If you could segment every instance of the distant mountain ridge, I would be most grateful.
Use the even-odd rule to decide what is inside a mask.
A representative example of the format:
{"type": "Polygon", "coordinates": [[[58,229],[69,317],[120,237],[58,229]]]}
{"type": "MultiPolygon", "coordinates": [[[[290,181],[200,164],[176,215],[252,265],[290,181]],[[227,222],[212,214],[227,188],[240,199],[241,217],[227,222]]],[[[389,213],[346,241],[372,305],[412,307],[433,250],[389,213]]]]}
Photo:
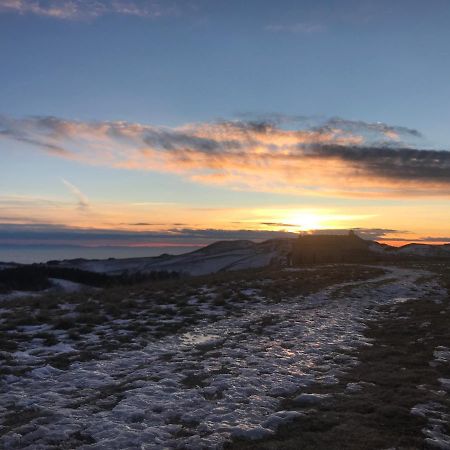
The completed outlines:
{"type": "Polygon", "coordinates": [[[408,244],[401,247],[395,247],[373,241],[365,240],[352,233],[348,235],[308,235],[297,238],[273,239],[261,242],[255,242],[247,240],[219,241],[192,252],[180,255],[163,255],[156,257],[151,257],[120,259],[94,260],[81,259],[52,262],[52,264],[112,275],[127,273],[146,273],[156,271],[171,271],[189,275],[203,275],[220,271],[239,270],[272,266],[292,266],[311,263],[366,262],[389,260],[433,258],[450,259],[450,245],[408,244]]]}
{"type": "Polygon", "coordinates": [[[376,242],[373,242],[374,245],[382,246],[383,253],[390,254],[405,255],[422,257],[437,258],[446,258],[450,257],[450,244],[434,245],[429,244],[413,243],[406,244],[400,247],[391,246],[384,244],[380,244],[376,242]]]}
{"type": "Polygon", "coordinates": [[[219,241],[205,247],[189,253],[174,256],[170,255],[164,255],[157,257],[99,260],[67,260],[51,263],[64,267],[68,267],[114,275],[126,272],[130,273],[137,272],[146,273],[160,270],[177,272],[189,275],[202,275],[227,270],[236,270],[262,267],[272,265],[288,265],[289,257],[296,239],[277,239],[257,243],[245,240],[229,241],[219,241]]]}

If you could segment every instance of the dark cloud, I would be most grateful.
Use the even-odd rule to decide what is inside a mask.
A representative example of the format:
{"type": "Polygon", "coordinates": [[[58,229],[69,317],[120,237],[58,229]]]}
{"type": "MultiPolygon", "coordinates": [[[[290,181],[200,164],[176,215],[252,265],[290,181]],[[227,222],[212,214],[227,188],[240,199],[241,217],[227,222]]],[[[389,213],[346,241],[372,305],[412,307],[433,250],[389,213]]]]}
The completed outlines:
{"type": "MultiPolygon", "coordinates": [[[[311,230],[306,232],[309,234],[321,235],[322,234],[348,234],[350,230],[354,231],[361,237],[365,239],[375,240],[376,239],[384,238],[392,234],[410,234],[410,231],[404,230],[399,230],[387,228],[370,228],[352,227],[354,228],[329,229],[311,230]]],[[[299,224],[293,224],[282,222],[262,222],[258,224],[260,225],[278,227],[286,227],[299,228],[299,224]]],[[[242,224],[242,222],[232,222],[235,224],[242,224]]],[[[397,240],[395,237],[393,240],[397,240]]],[[[406,237],[405,240],[409,240],[406,237]]]]}
{"type": "Polygon", "coordinates": [[[171,130],[147,130],[143,137],[144,143],[150,146],[160,148],[169,151],[185,150],[194,149],[198,151],[212,154],[224,149],[235,148],[239,148],[242,144],[236,140],[226,140],[219,142],[213,139],[193,136],[187,133],[179,132],[171,130]]]}
{"type": "Polygon", "coordinates": [[[394,126],[379,122],[374,122],[370,123],[362,121],[345,119],[338,117],[334,117],[329,119],[323,124],[315,129],[328,130],[337,128],[355,132],[379,132],[387,134],[394,133],[401,135],[408,135],[415,138],[421,138],[422,134],[417,130],[402,126],[394,126]]]}
{"type": "Polygon", "coordinates": [[[392,234],[408,234],[409,232],[404,230],[400,230],[385,228],[345,228],[343,229],[328,229],[314,230],[307,232],[307,234],[320,235],[343,235],[348,234],[350,230],[354,231],[357,235],[364,239],[369,240],[386,240],[387,237],[392,234]]]}
{"type": "Polygon", "coordinates": [[[84,246],[89,245],[103,245],[114,246],[151,243],[179,243],[208,244],[220,240],[263,240],[275,238],[282,238],[295,237],[294,233],[278,231],[250,230],[196,229],[188,228],[173,228],[166,231],[124,231],[111,229],[107,230],[72,228],[68,226],[49,224],[14,224],[2,223],[0,227],[0,242],[4,243],[9,242],[24,245],[38,241],[48,244],[61,245],[63,242],[72,245],[84,246]]]}
{"type": "Polygon", "coordinates": [[[450,237],[445,236],[445,237],[440,236],[436,237],[432,237],[428,236],[427,237],[423,237],[418,241],[423,242],[445,242],[450,243],[450,237]]]}
{"type": "Polygon", "coordinates": [[[280,222],[261,222],[260,225],[270,226],[287,227],[297,227],[298,229],[299,225],[297,224],[292,224],[280,222]]]}
{"type": "Polygon", "coordinates": [[[133,223],[123,224],[121,225],[136,226],[154,226],[161,225],[163,224],[159,224],[144,222],[136,222],[138,223],[133,223]]]}
{"type": "Polygon", "coordinates": [[[2,224],[15,223],[20,223],[35,224],[41,222],[36,219],[32,218],[26,218],[19,216],[7,216],[3,215],[1,216],[0,217],[0,227],[2,224]]]}
{"type": "Polygon", "coordinates": [[[192,238],[202,238],[216,240],[228,239],[237,240],[241,239],[246,240],[263,240],[277,238],[286,238],[293,237],[297,234],[283,231],[257,230],[244,230],[246,229],[236,230],[208,229],[175,228],[168,231],[174,235],[182,236],[192,238]]]}
{"type": "Polygon", "coordinates": [[[320,120],[320,117],[316,116],[300,115],[292,115],[274,112],[270,113],[262,113],[240,112],[234,115],[239,119],[245,122],[252,121],[261,122],[269,124],[273,126],[277,126],[289,124],[306,125],[320,120]]]}
{"type": "Polygon", "coordinates": [[[415,138],[421,138],[424,136],[418,130],[402,126],[395,126],[380,122],[366,122],[358,120],[350,120],[339,117],[325,118],[322,116],[292,115],[273,112],[269,113],[261,114],[246,112],[235,115],[244,122],[257,122],[264,123],[273,127],[285,125],[292,125],[305,126],[313,130],[326,132],[337,129],[349,131],[357,133],[381,133],[389,135],[392,133],[402,136],[409,136],[415,138]]]}
{"type": "Polygon", "coordinates": [[[387,237],[392,234],[401,234],[403,235],[411,233],[406,230],[399,230],[384,228],[352,228],[361,238],[369,240],[383,240],[387,237]]]}
{"type": "Polygon", "coordinates": [[[450,237],[443,237],[439,236],[437,237],[425,236],[427,237],[413,238],[415,239],[402,238],[388,237],[381,239],[384,241],[391,242],[389,241],[399,242],[418,243],[422,243],[422,244],[438,242],[441,243],[446,243],[450,244],[450,237]]]}
{"type": "Polygon", "coordinates": [[[376,147],[332,145],[318,145],[312,147],[308,152],[308,156],[315,159],[337,159],[348,162],[359,168],[364,169],[368,175],[377,176],[398,180],[425,181],[450,183],[450,151],[444,150],[430,150],[406,148],[376,147]]]}
{"type": "MultiPolygon", "coordinates": [[[[215,229],[200,229],[175,227],[164,231],[131,231],[127,230],[76,228],[62,225],[35,223],[20,224],[0,223],[0,239],[3,243],[9,239],[25,244],[35,241],[45,241],[49,245],[53,243],[60,245],[62,241],[72,245],[126,245],[150,243],[180,243],[207,244],[220,240],[249,240],[258,241],[279,238],[295,238],[299,233],[280,230],[255,230],[239,229],[235,230],[215,229]]],[[[355,228],[353,229],[361,238],[375,240],[379,239],[389,240],[391,234],[407,234],[408,231],[383,228],[355,228]]],[[[325,229],[308,231],[308,234],[347,234],[350,229],[325,229]]],[[[287,224],[266,221],[265,225],[278,226],[286,226],[287,224]]],[[[447,238],[422,238],[437,241],[445,241],[447,238]]],[[[393,238],[391,240],[403,240],[393,238]]]]}
{"type": "Polygon", "coordinates": [[[170,226],[176,227],[185,226],[188,224],[182,223],[176,223],[170,224],[166,223],[162,223],[142,222],[134,222],[132,223],[121,223],[118,225],[125,226],[136,226],[140,227],[145,226],[159,226],[163,227],[170,226]]]}

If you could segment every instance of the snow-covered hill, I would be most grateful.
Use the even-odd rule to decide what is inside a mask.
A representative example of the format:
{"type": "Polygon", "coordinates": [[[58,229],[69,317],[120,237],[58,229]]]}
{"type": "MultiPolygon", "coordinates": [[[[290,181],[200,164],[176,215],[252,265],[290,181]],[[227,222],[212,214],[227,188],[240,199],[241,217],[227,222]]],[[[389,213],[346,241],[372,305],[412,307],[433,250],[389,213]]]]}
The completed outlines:
{"type": "Polygon", "coordinates": [[[405,256],[431,258],[450,258],[450,244],[438,245],[421,244],[415,243],[409,244],[399,247],[394,247],[374,242],[370,244],[370,250],[381,255],[399,257],[405,256]]]}
{"type": "Polygon", "coordinates": [[[450,257],[450,244],[440,245],[414,244],[408,244],[398,249],[397,253],[406,255],[410,255],[428,257],[450,257]]]}
{"type": "Polygon", "coordinates": [[[245,269],[286,264],[295,244],[296,239],[279,239],[256,243],[244,240],[234,241],[220,241],[193,252],[177,256],[163,255],[158,257],[100,260],[68,260],[58,263],[60,267],[76,268],[94,272],[110,274],[135,273],[148,273],[154,271],[171,271],[193,275],[203,275],[220,271],[245,269]]]}
{"type": "MultiPolygon", "coordinates": [[[[248,240],[220,241],[196,251],[180,255],[162,255],[158,257],[98,260],[89,260],[81,259],[60,261],[58,267],[67,267],[111,275],[115,275],[127,273],[148,273],[156,271],[176,272],[191,275],[204,275],[221,271],[239,270],[276,265],[280,266],[289,265],[293,252],[299,250],[299,239],[276,239],[257,243],[248,240]]],[[[450,258],[450,245],[409,244],[401,247],[394,247],[384,244],[368,241],[366,253],[368,260],[386,260],[404,258],[450,258]]]]}
{"type": "MultiPolygon", "coordinates": [[[[142,257],[138,258],[94,260],[82,259],[67,260],[49,263],[53,266],[63,268],[70,268],[110,275],[137,274],[147,274],[153,272],[175,272],[188,275],[204,275],[222,271],[240,270],[270,266],[285,266],[297,261],[292,257],[302,253],[303,241],[293,238],[286,239],[275,239],[257,243],[247,240],[219,241],[196,251],[180,255],[169,255],[165,254],[157,257],[142,257]]],[[[338,250],[338,257],[333,257],[333,240],[330,250],[323,248],[323,236],[318,239],[316,251],[315,241],[307,243],[309,253],[322,253],[325,259],[321,260],[314,255],[313,260],[303,262],[358,262],[367,261],[427,258],[433,258],[450,259],[450,244],[442,245],[410,244],[400,247],[396,247],[356,238],[361,247],[359,255],[360,260],[356,261],[351,259],[351,252],[344,252],[354,237],[350,239],[343,237],[338,250]]],[[[0,263],[0,270],[16,266],[10,263],[0,263]]]]}
{"type": "Polygon", "coordinates": [[[8,269],[17,267],[20,265],[13,263],[8,263],[0,262],[0,270],[8,269]]]}

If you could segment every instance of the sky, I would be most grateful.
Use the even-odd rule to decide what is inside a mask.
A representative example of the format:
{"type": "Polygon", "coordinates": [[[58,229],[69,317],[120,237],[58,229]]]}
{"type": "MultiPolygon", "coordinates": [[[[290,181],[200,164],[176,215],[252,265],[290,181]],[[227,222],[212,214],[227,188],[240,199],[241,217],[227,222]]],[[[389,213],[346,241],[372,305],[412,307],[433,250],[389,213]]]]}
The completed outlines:
{"type": "Polygon", "coordinates": [[[183,251],[221,239],[262,239],[291,236],[299,232],[356,229],[362,236],[397,245],[413,242],[450,243],[450,3],[446,0],[415,1],[321,0],[310,1],[270,0],[0,0],[0,247],[31,247],[130,248],[183,251]]]}

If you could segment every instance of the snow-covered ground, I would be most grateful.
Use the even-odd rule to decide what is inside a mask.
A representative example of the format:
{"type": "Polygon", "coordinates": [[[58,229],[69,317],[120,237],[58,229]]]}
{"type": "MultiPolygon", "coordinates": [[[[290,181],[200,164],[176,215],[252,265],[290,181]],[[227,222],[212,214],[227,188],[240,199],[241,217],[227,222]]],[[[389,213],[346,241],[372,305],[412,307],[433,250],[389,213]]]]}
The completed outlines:
{"type": "MultiPolygon", "coordinates": [[[[152,340],[142,350],[121,350],[106,354],[95,360],[74,362],[68,370],[59,370],[49,365],[39,366],[21,375],[6,375],[1,383],[0,416],[0,447],[7,449],[67,448],[100,449],[133,449],[220,448],[234,437],[260,438],[273,434],[279,425],[294,419],[301,413],[294,411],[280,411],[280,401],[289,395],[301,398],[302,390],[312,383],[334,384],[344,369],[358,363],[346,352],[357,346],[371,345],[363,335],[366,321],[375,319],[378,305],[391,304],[431,294],[435,297],[441,292],[434,279],[422,284],[415,283],[425,272],[409,269],[387,268],[387,274],[369,281],[342,283],[305,297],[290,297],[274,303],[250,290],[246,294],[255,296],[255,301],[247,305],[243,314],[234,317],[226,315],[212,323],[205,319],[186,332],[152,340]]],[[[18,360],[40,358],[35,352],[15,352],[18,360]]],[[[69,346],[54,345],[53,352],[68,353],[75,350],[69,346]]]]}
{"type": "Polygon", "coordinates": [[[6,300],[21,299],[19,298],[34,297],[43,295],[47,292],[43,291],[38,291],[34,292],[26,291],[12,291],[5,294],[0,294],[0,302],[6,300]]]}
{"type": "Polygon", "coordinates": [[[226,270],[238,270],[263,267],[273,264],[286,263],[287,255],[291,253],[296,240],[292,239],[276,239],[258,243],[247,241],[221,241],[199,250],[181,255],[167,255],[158,257],[100,260],[81,260],[63,261],[58,264],[62,267],[76,268],[88,271],[110,274],[132,273],[136,272],[145,273],[156,271],[170,271],[194,275],[203,275],[226,270]]]}
{"type": "Polygon", "coordinates": [[[450,245],[448,244],[439,245],[425,244],[409,244],[399,247],[394,247],[380,244],[376,242],[371,242],[368,247],[371,251],[380,255],[401,257],[404,256],[430,258],[443,258],[448,259],[450,256],[450,245]]]}
{"type": "MultiPolygon", "coordinates": [[[[446,450],[450,449],[450,436],[447,431],[447,428],[450,423],[450,412],[444,404],[436,401],[415,405],[411,412],[411,414],[423,417],[428,421],[427,426],[422,431],[426,437],[424,442],[428,447],[446,450]]],[[[429,363],[434,366],[441,364],[450,365],[450,349],[444,346],[440,346],[434,350],[434,360],[429,363]]],[[[450,378],[440,378],[439,381],[441,389],[435,393],[442,397],[447,396],[450,392],[450,378]]],[[[418,388],[427,389],[425,385],[418,388]]]]}
{"type": "Polygon", "coordinates": [[[37,291],[24,291],[16,290],[9,292],[5,294],[0,294],[0,302],[10,300],[31,297],[41,297],[46,295],[50,293],[73,293],[78,292],[84,289],[87,290],[95,290],[95,288],[85,285],[67,280],[54,278],[48,278],[52,285],[52,287],[43,290],[37,291]]]}
{"type": "Polygon", "coordinates": [[[63,279],[53,278],[49,278],[49,280],[52,284],[54,289],[57,289],[64,292],[70,293],[77,292],[81,290],[89,288],[88,287],[88,286],[78,283],[63,279]]]}

